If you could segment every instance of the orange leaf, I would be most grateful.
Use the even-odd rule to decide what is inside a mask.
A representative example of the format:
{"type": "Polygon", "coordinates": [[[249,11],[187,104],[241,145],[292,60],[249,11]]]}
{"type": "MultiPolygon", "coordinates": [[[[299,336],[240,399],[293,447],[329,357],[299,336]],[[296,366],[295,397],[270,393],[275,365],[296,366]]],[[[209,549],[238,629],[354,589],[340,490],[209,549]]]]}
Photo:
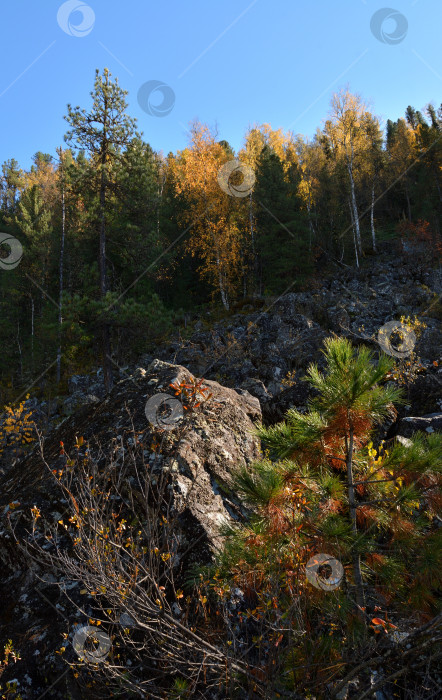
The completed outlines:
{"type": "Polygon", "coordinates": [[[386,626],[386,622],[380,618],[374,618],[370,621],[376,625],[381,625],[384,627],[386,626]]]}

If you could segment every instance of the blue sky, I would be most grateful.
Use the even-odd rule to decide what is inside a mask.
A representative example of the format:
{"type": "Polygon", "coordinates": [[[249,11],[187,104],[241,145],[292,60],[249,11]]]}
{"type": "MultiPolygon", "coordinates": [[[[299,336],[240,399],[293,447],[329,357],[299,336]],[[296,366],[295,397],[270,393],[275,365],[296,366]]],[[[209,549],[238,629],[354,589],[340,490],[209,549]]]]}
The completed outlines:
{"type": "Polygon", "coordinates": [[[64,142],[66,103],[89,107],[95,68],[108,67],[128,92],[129,113],[138,119],[138,126],[154,149],[166,152],[183,148],[187,142],[186,126],[194,117],[218,127],[219,136],[239,148],[248,125],[264,122],[310,136],[326,117],[332,92],[347,84],[368,100],[381,120],[402,117],[408,103],[421,110],[431,100],[437,107],[442,100],[442,53],[440,49],[440,31],[442,24],[442,3],[438,0],[391,0],[395,10],[407,19],[408,27],[395,45],[387,39],[397,26],[392,16],[382,23],[384,43],[374,36],[369,26],[373,14],[384,7],[383,0],[189,0],[107,0],[71,1],[73,6],[87,5],[85,15],[79,10],[62,9],[60,23],[56,22],[61,0],[16,0],[1,3],[2,49],[2,69],[0,75],[0,162],[14,156],[23,167],[29,167],[32,155],[38,150],[53,153],[64,142]],[[166,117],[147,115],[136,101],[139,88],[149,80],[162,81],[176,93],[174,107],[166,117]],[[75,35],[82,19],[85,25],[82,37],[75,35]]]}

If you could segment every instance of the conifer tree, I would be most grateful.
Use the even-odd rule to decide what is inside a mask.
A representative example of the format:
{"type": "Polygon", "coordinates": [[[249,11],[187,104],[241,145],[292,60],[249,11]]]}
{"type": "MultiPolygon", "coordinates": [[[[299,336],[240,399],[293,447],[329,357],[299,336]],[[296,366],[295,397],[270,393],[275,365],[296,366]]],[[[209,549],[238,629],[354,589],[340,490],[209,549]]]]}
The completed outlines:
{"type": "MultiPolygon", "coordinates": [[[[90,111],[68,105],[68,113],[65,117],[71,128],[64,138],[73,148],[84,150],[93,160],[97,175],[94,185],[97,198],[97,231],[99,238],[99,250],[98,255],[100,275],[100,299],[104,300],[109,289],[106,256],[107,221],[109,214],[109,193],[113,185],[115,174],[115,165],[124,150],[136,134],[135,125],[137,121],[126,114],[127,105],[126,98],[127,92],[120,87],[116,78],[113,82],[110,70],[104,69],[102,76],[96,69],[94,89],[91,93],[93,104],[90,111]]],[[[112,374],[110,362],[111,349],[110,344],[110,329],[108,323],[104,320],[101,330],[101,340],[104,380],[108,391],[112,385],[112,374]]]]}
{"type": "Polygon", "coordinates": [[[258,262],[258,288],[260,292],[281,293],[296,279],[300,280],[312,270],[312,257],[308,247],[308,222],[306,214],[302,209],[302,202],[298,192],[300,180],[297,166],[293,164],[284,173],[284,164],[271,146],[265,145],[257,161],[256,182],[254,193],[256,205],[256,250],[258,262]]]}
{"type": "MultiPolygon", "coordinates": [[[[236,489],[252,508],[254,514],[250,521],[230,532],[224,556],[227,568],[236,572],[235,562],[241,561],[240,576],[245,577],[247,570],[263,570],[261,581],[272,579],[272,572],[279,568],[278,581],[284,581],[280,569],[293,573],[299,565],[299,558],[306,560],[313,551],[330,553],[339,558],[349,577],[352,604],[359,617],[364,620],[366,584],[375,584],[391,600],[398,597],[401,603],[423,613],[434,611],[436,589],[441,577],[437,564],[439,545],[430,524],[440,508],[440,487],[442,467],[442,439],[439,433],[424,436],[417,434],[405,444],[399,441],[387,446],[382,443],[376,450],[370,439],[376,426],[395,413],[394,403],[401,400],[400,390],[390,383],[383,383],[392,365],[392,359],[384,354],[376,361],[372,352],[364,346],[354,349],[347,339],[330,338],[325,341],[326,370],[322,373],[314,363],[308,369],[307,380],[315,391],[305,414],[290,408],[283,422],[270,427],[258,426],[257,430],[267,455],[260,463],[238,470],[235,480],[236,489]]],[[[302,586],[299,578],[294,587],[302,586]]]]}

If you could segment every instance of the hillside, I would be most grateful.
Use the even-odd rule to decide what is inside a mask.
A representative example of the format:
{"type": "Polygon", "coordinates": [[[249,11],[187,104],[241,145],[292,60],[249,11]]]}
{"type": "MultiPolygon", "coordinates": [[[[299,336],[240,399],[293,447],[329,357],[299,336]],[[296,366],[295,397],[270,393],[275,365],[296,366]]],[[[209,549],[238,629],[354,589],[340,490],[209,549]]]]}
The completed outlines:
{"type": "Polygon", "coordinates": [[[442,688],[442,120],[440,93],[440,0],[404,3],[404,8],[373,7],[371,3],[273,3],[263,0],[173,3],[64,0],[38,3],[27,0],[2,7],[2,49],[0,195],[0,700],[437,700],[442,688]]]}
{"type": "MultiPolygon", "coordinates": [[[[261,419],[268,427],[283,419],[288,408],[307,412],[309,397],[316,395],[304,378],[311,361],[324,368],[324,340],[334,334],[348,338],[356,348],[366,343],[379,353],[377,332],[385,323],[405,316],[413,319],[417,343],[403,361],[396,358],[397,373],[387,383],[406,386],[406,400],[395,415],[377,427],[373,445],[413,439],[416,430],[428,434],[442,430],[442,332],[440,318],[441,270],[416,266],[411,258],[398,259],[386,254],[366,260],[360,271],[342,267],[339,276],[324,277],[311,292],[290,293],[253,309],[253,301],[219,321],[191,320],[186,339],[179,336],[157,346],[154,355],[143,356],[135,367],[115,368],[114,387],[108,396],[103,387],[102,372],[70,378],[71,394],[49,402],[30,398],[25,405],[42,429],[41,444],[20,458],[15,446],[4,447],[1,459],[0,504],[0,549],[3,603],[0,619],[1,638],[12,640],[22,659],[4,668],[1,683],[14,681],[22,699],[35,698],[49,686],[52,697],[85,697],[80,690],[88,680],[83,671],[65,671],[63,645],[69,662],[79,661],[63,637],[72,641],[75,630],[101,614],[90,588],[112,575],[101,568],[75,564],[75,551],[67,534],[78,508],[96,508],[91,531],[99,531],[114,510],[142,526],[149,550],[154,542],[174,562],[164,572],[153,568],[149,556],[138,564],[166,578],[165,627],[151,633],[146,649],[169,631],[179,644],[190,643],[197,658],[213,658],[213,674],[223,661],[215,631],[203,631],[209,619],[189,603],[183,628],[178,625],[183,614],[170,592],[184,586],[194,565],[209,563],[223,545],[220,527],[247,519],[250,509],[235,491],[231,476],[242,467],[248,469],[263,455],[253,427],[261,419]],[[188,406],[184,422],[152,424],[152,415],[146,407],[150,398],[163,393],[188,406]],[[84,477],[92,468],[93,490],[84,477]],[[161,533],[157,519],[169,521],[161,533]],[[33,525],[31,510],[39,514],[33,525]],[[194,378],[205,378],[202,386],[194,378]]],[[[404,615],[372,588],[366,593],[389,611],[397,629],[405,636],[419,629],[410,662],[416,676],[433,686],[438,681],[429,650],[439,637],[437,617],[404,615]],[[431,667],[417,661],[422,653],[431,667]]],[[[371,676],[356,673],[345,691],[358,698],[379,679],[402,669],[395,643],[378,639],[378,647],[371,641],[363,649],[370,660],[371,676]]],[[[122,614],[132,617],[134,608],[117,597],[108,590],[104,596],[114,611],[103,625],[110,635],[122,614]]],[[[140,628],[153,613],[148,610],[156,583],[149,582],[141,599],[140,628]]],[[[244,593],[232,588],[230,601],[232,624],[238,609],[247,610],[244,593]]],[[[125,692],[143,676],[142,666],[137,668],[125,692]]],[[[388,683],[382,690],[386,698],[398,697],[388,683]]],[[[247,672],[240,657],[232,659],[239,673],[247,672]]],[[[352,670],[359,651],[353,659],[346,659],[346,671],[352,670]]],[[[221,691],[208,691],[204,697],[225,697],[221,691]]],[[[235,690],[239,697],[252,697],[249,691],[235,690]]],[[[117,542],[123,531],[114,530],[111,539],[117,542]]],[[[166,687],[169,670],[156,688],[166,687]]],[[[430,527],[437,530],[442,521],[435,518],[430,527]]],[[[171,664],[178,663],[175,648],[171,664]]]]}

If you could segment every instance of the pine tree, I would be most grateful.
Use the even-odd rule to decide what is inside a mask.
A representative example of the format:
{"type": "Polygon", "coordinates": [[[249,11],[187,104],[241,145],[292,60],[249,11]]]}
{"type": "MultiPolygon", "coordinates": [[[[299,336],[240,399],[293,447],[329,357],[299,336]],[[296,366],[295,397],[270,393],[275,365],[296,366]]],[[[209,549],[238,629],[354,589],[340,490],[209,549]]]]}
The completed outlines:
{"type": "Polygon", "coordinates": [[[435,477],[441,469],[440,454],[437,450],[439,435],[434,444],[429,440],[427,453],[421,438],[415,437],[415,450],[422,453],[419,460],[413,465],[413,449],[407,450],[398,443],[391,452],[382,457],[374,470],[365,452],[373,429],[387,417],[395,415],[394,403],[401,400],[401,391],[390,384],[380,385],[392,367],[392,359],[383,354],[376,363],[371,352],[364,345],[355,351],[348,340],[335,338],[325,341],[326,372],[321,373],[315,364],[309,367],[307,379],[318,395],[311,400],[308,413],[304,414],[290,409],[285,423],[269,428],[261,428],[259,432],[264,444],[279,458],[295,457],[330,470],[330,476],[336,474],[343,475],[347,492],[344,509],[351,524],[354,543],[352,550],[353,571],[358,605],[363,607],[363,594],[360,555],[357,543],[365,529],[359,525],[365,522],[377,522],[393,529],[398,520],[397,511],[401,512],[400,518],[406,518],[411,504],[415,503],[421,484],[414,484],[415,479],[435,477]],[[397,487],[400,482],[410,485],[408,494],[397,487]],[[390,467],[394,468],[394,474],[387,475],[390,467]],[[389,504],[393,505],[392,510],[386,513],[389,504]],[[394,489],[384,488],[383,483],[394,489]]]}
{"type": "MultiPolygon", "coordinates": [[[[84,150],[94,162],[97,176],[94,183],[94,188],[98,198],[97,215],[97,231],[99,238],[99,249],[98,256],[100,275],[100,299],[105,300],[109,287],[106,256],[107,221],[109,214],[109,193],[114,183],[116,166],[123,150],[127,147],[136,133],[136,120],[126,115],[127,103],[125,97],[127,93],[118,85],[118,79],[112,82],[110,70],[104,69],[103,74],[96,73],[94,89],[91,93],[93,104],[90,111],[68,105],[68,113],[65,117],[71,128],[64,138],[74,148],[84,150]]],[[[104,378],[108,392],[112,386],[110,330],[108,322],[103,321],[101,329],[101,342],[104,378]]]]}
{"type": "Polygon", "coordinates": [[[18,163],[14,158],[6,161],[2,164],[2,172],[0,178],[0,212],[4,218],[15,213],[19,194],[23,187],[23,172],[20,168],[18,163]]]}
{"type": "Polygon", "coordinates": [[[297,166],[293,165],[284,172],[284,163],[270,146],[265,145],[257,161],[256,182],[254,190],[256,230],[256,250],[258,262],[259,288],[260,292],[281,293],[294,282],[302,280],[312,269],[312,257],[308,247],[308,220],[306,214],[302,209],[302,202],[298,192],[300,180],[297,166]]]}
{"type": "Polygon", "coordinates": [[[255,631],[253,658],[260,658],[262,674],[271,688],[297,689],[306,682],[304,671],[308,667],[310,683],[327,681],[331,664],[345,665],[346,654],[375,631],[392,629],[391,614],[428,616],[437,612],[437,592],[442,580],[439,564],[442,542],[433,521],[441,506],[440,486],[442,478],[442,436],[436,433],[425,436],[417,434],[408,442],[381,443],[376,450],[370,440],[374,428],[395,413],[393,402],[400,400],[400,391],[390,383],[383,384],[393,360],[384,354],[377,360],[365,346],[354,349],[346,339],[330,338],[325,343],[325,369],[322,373],[315,364],[308,368],[307,378],[315,392],[305,414],[291,408],[282,423],[271,427],[257,426],[266,457],[259,462],[237,470],[232,488],[250,508],[247,520],[225,529],[226,545],[219,556],[211,586],[222,602],[235,586],[244,591],[246,606],[239,621],[238,639],[244,639],[251,624],[255,631]],[[315,588],[306,570],[318,561],[315,588]],[[328,564],[334,558],[342,568],[328,564]],[[383,611],[374,603],[383,600],[383,611]]]}
{"type": "MultiPolygon", "coordinates": [[[[382,354],[376,362],[371,351],[363,345],[355,350],[347,339],[330,338],[325,341],[326,370],[322,373],[314,363],[308,369],[307,380],[315,391],[305,414],[291,408],[282,423],[269,427],[259,426],[257,430],[267,455],[263,461],[238,471],[235,481],[236,489],[254,509],[252,520],[239,529],[227,549],[227,556],[252,557],[259,557],[259,551],[247,551],[237,543],[260,542],[261,554],[270,543],[274,552],[291,549],[299,554],[310,549],[312,540],[324,551],[338,552],[344,566],[351,565],[356,607],[360,615],[365,608],[363,575],[372,582],[375,569],[378,583],[391,598],[408,587],[408,602],[429,610],[434,604],[435,585],[441,576],[431,552],[436,550],[436,540],[429,524],[440,508],[440,487],[442,468],[442,441],[439,433],[424,437],[417,435],[405,445],[397,441],[387,448],[382,442],[377,451],[370,440],[373,430],[389,416],[395,416],[394,402],[401,401],[401,391],[390,383],[383,383],[392,366],[392,358],[382,354]]],[[[275,566],[263,555],[261,567],[275,566]]],[[[294,569],[294,562],[289,560],[287,566],[294,569]]]]}

